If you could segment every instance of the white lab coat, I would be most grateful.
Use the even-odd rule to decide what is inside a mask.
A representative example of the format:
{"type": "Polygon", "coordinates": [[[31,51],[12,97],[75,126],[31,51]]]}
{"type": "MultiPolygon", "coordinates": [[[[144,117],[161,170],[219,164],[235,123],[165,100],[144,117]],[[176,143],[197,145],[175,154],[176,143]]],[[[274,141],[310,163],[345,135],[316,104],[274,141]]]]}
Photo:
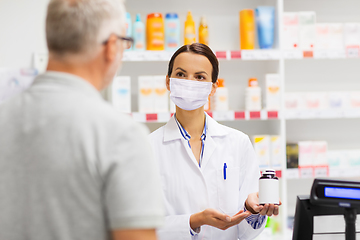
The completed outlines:
{"type": "Polygon", "coordinates": [[[255,230],[244,220],[239,224],[224,231],[207,225],[202,226],[199,235],[191,236],[189,221],[190,215],[204,210],[208,208],[213,208],[232,216],[242,209],[249,193],[258,192],[258,181],[260,173],[254,150],[248,136],[239,131],[220,124],[207,115],[207,132],[201,168],[199,166],[187,142],[181,135],[173,116],[166,125],[153,132],[150,137],[155,157],[159,162],[166,212],[165,225],[156,232],[160,240],[188,240],[192,239],[207,240],[243,240],[252,239],[261,233],[266,223],[259,229],[255,230]],[[223,173],[224,162],[227,166],[225,181],[223,173]]]}

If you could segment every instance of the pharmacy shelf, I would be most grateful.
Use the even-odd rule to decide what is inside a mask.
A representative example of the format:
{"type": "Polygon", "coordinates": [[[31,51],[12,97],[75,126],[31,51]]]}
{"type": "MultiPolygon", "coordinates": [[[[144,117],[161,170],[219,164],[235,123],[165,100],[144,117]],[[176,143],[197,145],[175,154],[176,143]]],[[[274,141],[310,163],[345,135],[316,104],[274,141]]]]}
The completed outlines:
{"type": "MultiPolygon", "coordinates": [[[[299,59],[333,59],[360,58],[360,48],[347,48],[349,49],[331,50],[316,50],[312,51],[292,50],[284,50],[282,51],[274,49],[270,49],[262,50],[258,49],[254,50],[233,50],[215,51],[215,54],[219,60],[262,60],[299,59]]],[[[128,62],[156,61],[163,61],[168,62],[174,52],[166,51],[125,51],[123,57],[123,61],[128,62]]],[[[45,54],[40,54],[34,58],[38,59],[40,55],[42,56],[45,54]]]]}
{"type": "MultiPolygon", "coordinates": [[[[236,60],[240,59],[245,60],[279,60],[281,57],[281,52],[278,50],[274,50],[233,50],[215,51],[215,54],[219,60],[236,60]]],[[[166,51],[125,51],[123,57],[123,61],[130,62],[153,61],[169,61],[174,52],[166,51]]]]}
{"type": "Polygon", "coordinates": [[[344,59],[349,58],[351,59],[356,58],[360,58],[360,53],[359,48],[347,48],[349,49],[331,50],[316,50],[312,51],[292,50],[286,50],[282,51],[282,58],[287,59],[340,59],[344,59]]]}
{"type": "Polygon", "coordinates": [[[356,109],[344,109],[322,110],[288,110],[284,111],[284,115],[285,119],[289,120],[296,119],[341,119],[356,118],[360,118],[360,108],[356,109]]]}
{"type": "MultiPolygon", "coordinates": [[[[260,111],[211,111],[207,112],[209,116],[218,121],[225,121],[246,120],[274,120],[278,119],[282,116],[279,111],[269,111],[264,110],[260,111]]],[[[149,113],[133,112],[131,114],[134,120],[138,122],[147,123],[166,123],[170,119],[173,114],[169,112],[155,113],[149,113]]]]}
{"type": "Polygon", "coordinates": [[[344,167],[337,167],[319,166],[316,166],[312,167],[306,167],[298,168],[286,169],[284,178],[289,179],[310,179],[319,177],[340,178],[344,178],[359,177],[360,167],[360,166],[344,167]]]}

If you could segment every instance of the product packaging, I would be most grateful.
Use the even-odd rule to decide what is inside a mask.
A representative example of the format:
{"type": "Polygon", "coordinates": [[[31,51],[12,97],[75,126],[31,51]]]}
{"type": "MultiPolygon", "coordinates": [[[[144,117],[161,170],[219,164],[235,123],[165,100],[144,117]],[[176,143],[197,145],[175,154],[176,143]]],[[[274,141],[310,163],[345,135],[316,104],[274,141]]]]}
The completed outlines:
{"type": "Polygon", "coordinates": [[[248,49],[250,50],[255,48],[255,22],[254,11],[251,9],[245,9],[241,11],[240,12],[240,48],[243,50],[248,49]]]}
{"type": "Polygon", "coordinates": [[[175,13],[167,13],[165,19],[165,48],[167,51],[171,51],[173,52],[177,50],[180,46],[180,22],[177,14],[175,13]]]}
{"type": "Polygon", "coordinates": [[[134,38],[133,50],[138,51],[144,51],[145,49],[145,29],[144,24],[145,23],[141,22],[141,18],[140,14],[137,14],[136,16],[136,20],[133,26],[133,40],[134,38]]]}
{"type": "Polygon", "coordinates": [[[270,167],[270,136],[268,135],[257,135],[253,136],[253,142],[254,148],[259,164],[260,169],[264,169],[270,167]]]}
{"type": "Polygon", "coordinates": [[[289,168],[298,168],[299,164],[299,147],[297,143],[288,143],[286,146],[287,165],[286,167],[289,168]]]}
{"type": "Polygon", "coordinates": [[[117,76],[119,77],[115,77],[111,85],[111,101],[115,109],[120,112],[127,113],[131,113],[131,80],[129,76],[117,76]]]}
{"type": "Polygon", "coordinates": [[[299,147],[299,166],[302,167],[322,166],[326,166],[328,165],[327,158],[327,142],[325,141],[301,141],[298,143],[299,147]]]}
{"type": "Polygon", "coordinates": [[[228,92],[228,88],[225,87],[224,83],[224,79],[218,79],[218,87],[216,90],[216,92],[212,98],[211,96],[211,110],[218,111],[228,111],[229,109],[228,92]]]}
{"type": "Polygon", "coordinates": [[[274,37],[275,15],[275,8],[271,6],[261,6],[256,8],[255,13],[256,11],[256,18],[257,26],[258,40],[260,49],[270,49],[273,47],[274,41],[274,37]]]}
{"type": "Polygon", "coordinates": [[[169,96],[168,91],[166,87],[166,77],[162,75],[158,75],[160,76],[153,76],[154,96],[154,112],[158,113],[159,112],[168,112],[169,110],[169,96]]]}
{"type": "Polygon", "coordinates": [[[192,16],[191,12],[190,10],[187,14],[187,17],[185,22],[184,33],[184,43],[185,45],[195,43],[196,41],[196,36],[195,23],[192,16]]]}
{"type": "Polygon", "coordinates": [[[329,44],[330,40],[329,25],[330,24],[324,23],[317,23],[316,26],[316,43],[315,48],[318,50],[326,50],[330,48],[329,44]]]}
{"type": "Polygon", "coordinates": [[[313,157],[313,165],[316,166],[328,166],[327,157],[327,152],[328,146],[326,141],[313,141],[313,152],[314,150],[313,157]]]}
{"type": "Polygon", "coordinates": [[[204,45],[209,45],[209,35],[207,22],[205,16],[201,17],[199,29],[199,43],[206,44],[204,45]]]}
{"type": "Polygon", "coordinates": [[[314,162],[314,157],[313,142],[311,141],[300,141],[298,142],[299,150],[299,167],[312,167],[314,162]]]}
{"type": "Polygon", "coordinates": [[[290,93],[285,93],[284,95],[285,109],[288,110],[301,110],[302,108],[302,94],[300,93],[292,92],[288,92],[290,93]]]}
{"type": "Polygon", "coordinates": [[[282,44],[284,49],[287,50],[299,49],[299,22],[298,13],[296,12],[284,12],[283,15],[283,40],[282,44]]]}
{"type": "Polygon", "coordinates": [[[351,168],[352,167],[360,167],[360,150],[356,150],[358,149],[354,150],[346,150],[347,152],[348,162],[351,168]]]}
{"type": "Polygon", "coordinates": [[[275,169],[280,169],[282,164],[282,146],[281,137],[278,135],[274,135],[270,136],[270,157],[271,167],[275,169]]]}
{"type": "Polygon", "coordinates": [[[266,169],[262,174],[262,175],[259,180],[259,203],[260,205],[271,204],[279,205],[279,182],[274,170],[270,169],[266,169]]]}
{"type": "Polygon", "coordinates": [[[278,74],[266,74],[265,78],[266,88],[265,96],[266,102],[266,109],[271,111],[275,110],[276,111],[280,110],[281,106],[281,102],[280,83],[281,85],[280,79],[280,75],[278,74]]]}
{"type": "MultiPolygon", "coordinates": [[[[330,150],[327,153],[327,160],[330,170],[332,169],[330,168],[336,168],[341,167],[341,162],[343,162],[342,159],[344,155],[344,153],[340,151],[330,150]]],[[[348,167],[346,163],[345,166],[346,167],[348,167]]]]}
{"type": "Polygon", "coordinates": [[[349,92],[349,107],[353,109],[360,109],[360,91],[353,91],[349,92]]]}
{"type": "Polygon", "coordinates": [[[344,47],[344,39],[343,24],[341,23],[332,23],[330,24],[329,25],[329,49],[338,50],[342,50],[344,47]]]}
{"type": "Polygon", "coordinates": [[[148,14],[147,18],[146,27],[146,43],[147,41],[146,48],[148,50],[152,50],[159,51],[164,50],[165,41],[164,30],[164,23],[163,18],[161,13],[150,13],[152,14],[148,14]]]}
{"type": "Polygon", "coordinates": [[[346,108],[346,104],[347,94],[344,92],[328,92],[327,97],[328,95],[328,105],[329,109],[341,109],[346,108]]]}
{"type": "Polygon", "coordinates": [[[344,34],[345,48],[359,48],[360,46],[360,23],[345,23],[344,26],[344,34]]]}
{"type": "Polygon", "coordinates": [[[154,84],[153,77],[151,76],[139,76],[138,79],[138,86],[139,90],[138,97],[138,111],[144,113],[153,113],[155,109],[154,107],[155,105],[154,100],[155,102],[154,84]]]}
{"type": "Polygon", "coordinates": [[[305,102],[304,103],[304,107],[306,110],[313,109],[320,110],[327,109],[328,107],[327,93],[325,92],[308,92],[303,94],[305,102]]]}
{"type": "MultiPolygon", "coordinates": [[[[131,14],[127,12],[126,13],[126,35],[127,37],[131,37],[132,35],[132,25],[131,14]]],[[[130,49],[125,49],[125,51],[128,51],[132,49],[130,49]]]]}
{"type": "Polygon", "coordinates": [[[315,43],[316,39],[316,31],[315,27],[316,21],[316,13],[314,12],[299,12],[299,19],[300,27],[299,38],[300,48],[303,50],[308,51],[312,51],[314,48],[315,43]]]}
{"type": "Polygon", "coordinates": [[[261,109],[261,89],[262,88],[258,87],[258,82],[256,78],[251,78],[250,80],[249,78],[248,86],[245,90],[245,109],[248,111],[260,111],[261,109]]]}

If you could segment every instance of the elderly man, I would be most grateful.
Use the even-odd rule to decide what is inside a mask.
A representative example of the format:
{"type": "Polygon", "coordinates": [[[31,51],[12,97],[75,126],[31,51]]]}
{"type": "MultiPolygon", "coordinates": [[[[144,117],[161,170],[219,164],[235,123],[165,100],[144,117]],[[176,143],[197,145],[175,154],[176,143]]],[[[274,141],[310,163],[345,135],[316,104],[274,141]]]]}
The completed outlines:
{"type": "Polygon", "coordinates": [[[51,0],[48,6],[46,22],[46,33],[49,56],[47,71],[36,78],[32,86],[21,95],[0,106],[0,240],[103,240],[107,239],[148,240],[156,239],[155,229],[163,223],[163,209],[158,171],[147,140],[147,130],[142,126],[134,122],[127,116],[118,115],[100,96],[99,91],[107,86],[112,80],[121,64],[123,50],[131,46],[131,39],[125,37],[125,12],[123,4],[120,0],[51,0]]]}

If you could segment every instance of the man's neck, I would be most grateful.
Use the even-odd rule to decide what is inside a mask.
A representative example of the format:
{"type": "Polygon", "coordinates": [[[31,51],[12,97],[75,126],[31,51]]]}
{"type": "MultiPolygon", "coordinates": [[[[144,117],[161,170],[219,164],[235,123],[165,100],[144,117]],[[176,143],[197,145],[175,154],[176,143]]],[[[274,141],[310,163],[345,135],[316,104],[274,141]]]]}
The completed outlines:
{"type": "Polygon", "coordinates": [[[77,62],[73,59],[71,62],[55,59],[57,58],[52,58],[50,57],[48,62],[47,71],[54,71],[67,73],[75,75],[83,79],[88,82],[92,85],[98,90],[100,90],[103,88],[103,84],[102,77],[100,73],[97,68],[93,66],[95,64],[91,62],[83,63],[81,61],[77,62]]]}

